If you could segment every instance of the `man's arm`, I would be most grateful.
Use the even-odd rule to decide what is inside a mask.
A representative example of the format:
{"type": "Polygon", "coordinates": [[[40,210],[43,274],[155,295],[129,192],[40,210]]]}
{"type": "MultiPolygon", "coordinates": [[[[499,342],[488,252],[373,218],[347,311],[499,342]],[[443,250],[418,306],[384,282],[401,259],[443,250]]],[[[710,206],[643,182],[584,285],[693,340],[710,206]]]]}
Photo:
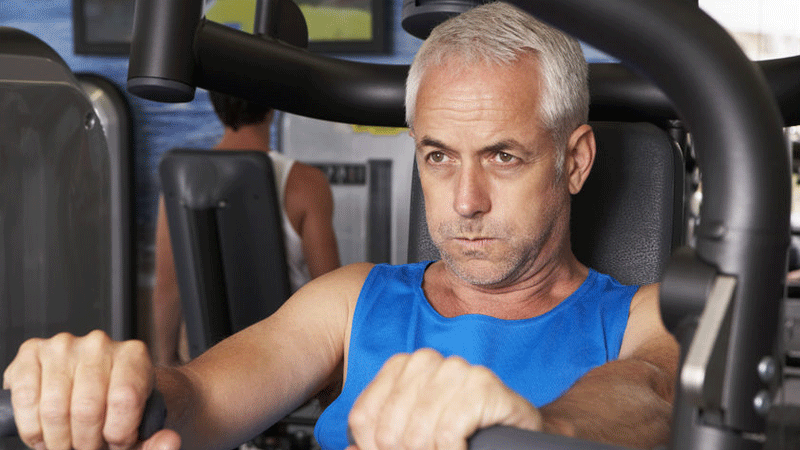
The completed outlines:
{"type": "Polygon", "coordinates": [[[304,256],[312,279],[340,267],[340,262],[336,238],[333,226],[333,219],[334,203],[331,189],[327,179],[321,171],[313,167],[300,163],[295,163],[292,168],[287,184],[286,193],[287,211],[298,210],[302,211],[299,223],[299,234],[301,238],[304,256]]]}
{"type": "Polygon", "coordinates": [[[157,374],[157,385],[163,392],[168,405],[168,426],[181,433],[184,448],[201,449],[222,449],[231,448],[259,433],[288,414],[321,390],[342,361],[346,339],[355,302],[371,265],[361,264],[348,266],[313,280],[301,288],[272,316],[226,339],[186,365],[157,374]]]}
{"type": "Polygon", "coordinates": [[[132,448],[136,443],[136,431],[147,396],[154,384],[164,395],[167,408],[167,429],[155,434],[143,447],[165,450],[178,450],[179,446],[195,449],[229,449],[259,433],[311,397],[340,365],[355,301],[371,265],[361,264],[341,269],[314,280],[299,291],[275,314],[225,340],[183,367],[154,369],[146,349],[140,341],[113,342],[100,331],[78,338],[64,333],[50,340],[35,339],[26,342],[4,374],[4,386],[12,390],[12,401],[20,436],[29,447],[57,450],[110,447],[121,450],[132,448]]]}
{"type": "Polygon", "coordinates": [[[619,359],[596,368],[584,375],[561,397],[540,409],[543,418],[545,431],[593,440],[618,444],[639,448],[650,448],[668,442],[679,351],[678,343],[665,328],[661,319],[658,298],[658,285],[648,285],[639,289],[632,302],[628,323],[623,340],[619,359]]]}
{"type": "Polygon", "coordinates": [[[151,300],[150,322],[147,327],[149,331],[148,342],[154,360],[157,364],[166,365],[174,365],[179,363],[178,344],[180,331],[181,313],[180,299],[166,212],[165,201],[160,196],[158,208],[155,248],[156,255],[155,262],[155,283],[151,300]]]}

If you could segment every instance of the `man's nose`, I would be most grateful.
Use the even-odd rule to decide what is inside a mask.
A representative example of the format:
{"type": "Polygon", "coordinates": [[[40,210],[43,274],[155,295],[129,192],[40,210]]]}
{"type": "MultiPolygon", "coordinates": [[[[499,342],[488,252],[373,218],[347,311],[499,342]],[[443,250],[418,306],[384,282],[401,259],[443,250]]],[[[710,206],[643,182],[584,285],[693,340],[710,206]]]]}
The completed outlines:
{"type": "Polygon", "coordinates": [[[454,209],[461,216],[467,218],[472,218],[489,211],[491,204],[487,182],[486,174],[479,163],[467,162],[460,167],[455,188],[454,209]]]}

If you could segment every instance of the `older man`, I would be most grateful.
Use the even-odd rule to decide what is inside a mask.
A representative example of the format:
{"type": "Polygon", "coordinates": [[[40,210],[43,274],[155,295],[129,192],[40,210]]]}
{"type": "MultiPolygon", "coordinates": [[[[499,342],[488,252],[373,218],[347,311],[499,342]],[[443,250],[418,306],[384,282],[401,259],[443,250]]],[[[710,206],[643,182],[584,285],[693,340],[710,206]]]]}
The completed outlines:
{"type": "Polygon", "coordinates": [[[578,43],[514,8],[500,3],[476,8],[439,26],[421,48],[408,77],[407,106],[431,233],[442,254],[442,261],[399,266],[357,264],[323,275],[297,292],[276,314],[226,340],[183,368],[154,370],[142,343],[111,343],[99,332],[79,339],[68,335],[25,343],[5,375],[5,386],[12,388],[19,429],[27,445],[57,450],[131,447],[136,444],[136,431],[145,399],[155,383],[168,404],[168,428],[145,442],[147,448],[178,449],[181,438],[186,449],[226,449],[242,442],[288,413],[334,380],[344,379],[343,391],[318,420],[316,435],[323,448],[344,449],[348,423],[356,446],[364,450],[406,448],[465,448],[467,438],[479,428],[502,424],[648,448],[667,440],[678,347],[661,322],[656,287],[625,286],[580,264],[571,252],[569,235],[570,195],[580,190],[592,165],[596,145],[587,117],[586,65],[578,43]]]}

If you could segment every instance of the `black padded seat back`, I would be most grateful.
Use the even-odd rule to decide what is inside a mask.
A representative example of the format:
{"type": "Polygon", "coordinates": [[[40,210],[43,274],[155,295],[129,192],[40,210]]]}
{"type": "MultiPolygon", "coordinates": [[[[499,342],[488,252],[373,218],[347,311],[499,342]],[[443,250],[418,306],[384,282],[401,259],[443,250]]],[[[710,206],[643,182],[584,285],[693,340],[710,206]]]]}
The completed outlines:
{"type": "MultiPolygon", "coordinates": [[[[659,281],[673,249],[681,244],[683,235],[684,171],[683,157],[676,143],[664,130],[650,123],[604,122],[592,122],[598,148],[593,168],[581,192],[573,196],[571,222],[572,250],[580,261],[600,272],[608,274],[625,284],[644,284],[659,281]]],[[[415,164],[412,185],[410,220],[409,262],[438,259],[439,255],[429,236],[417,169],[415,164]]]]}
{"type": "Polygon", "coordinates": [[[174,149],[164,154],[159,167],[182,306],[187,325],[190,356],[195,357],[222,339],[270,315],[278,309],[291,293],[285,252],[281,210],[271,160],[266,153],[258,151],[225,151],[174,149]]]}
{"type": "Polygon", "coordinates": [[[682,243],[683,234],[684,186],[684,163],[682,154],[676,142],[663,130],[649,123],[623,123],[598,122],[592,123],[597,143],[597,154],[592,171],[581,192],[573,197],[571,221],[572,250],[581,262],[600,271],[611,275],[624,284],[644,284],[660,281],[672,251],[682,243]]]}

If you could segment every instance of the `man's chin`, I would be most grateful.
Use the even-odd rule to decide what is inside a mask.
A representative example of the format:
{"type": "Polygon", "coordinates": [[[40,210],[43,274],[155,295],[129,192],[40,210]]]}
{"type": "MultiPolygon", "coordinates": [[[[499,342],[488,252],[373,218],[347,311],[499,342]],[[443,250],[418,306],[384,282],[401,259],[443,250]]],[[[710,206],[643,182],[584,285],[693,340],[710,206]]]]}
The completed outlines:
{"type": "Polygon", "coordinates": [[[472,285],[484,287],[492,287],[502,284],[508,278],[508,273],[504,268],[504,264],[483,259],[472,258],[465,260],[454,259],[447,256],[443,255],[443,260],[448,268],[456,277],[465,282],[472,285]]]}

